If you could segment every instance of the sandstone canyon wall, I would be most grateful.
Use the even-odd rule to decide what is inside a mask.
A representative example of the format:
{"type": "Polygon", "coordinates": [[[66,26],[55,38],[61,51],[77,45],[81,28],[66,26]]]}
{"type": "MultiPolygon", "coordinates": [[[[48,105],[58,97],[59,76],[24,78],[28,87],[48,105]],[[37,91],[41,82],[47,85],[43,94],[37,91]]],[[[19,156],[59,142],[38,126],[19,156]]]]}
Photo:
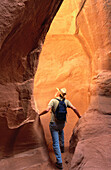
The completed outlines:
{"type": "Polygon", "coordinates": [[[10,1],[8,0],[4,1],[0,0],[0,139],[0,158],[3,158],[10,156],[13,156],[19,152],[18,156],[13,157],[7,160],[3,159],[0,162],[0,169],[6,169],[8,170],[28,168],[31,169],[31,166],[40,169],[42,164],[42,169],[49,164],[49,157],[48,157],[46,145],[42,128],[36,112],[33,96],[34,77],[37,67],[38,63],[38,59],[45,36],[54,17],[62,2],[62,0],[36,0],[38,1],[30,0],[18,0],[10,1]],[[25,153],[23,155],[19,154],[23,152],[25,153]]]}
{"type": "MultiPolygon", "coordinates": [[[[37,102],[37,105],[40,111],[46,108],[48,103],[50,99],[54,97],[56,87],[66,87],[68,92],[67,97],[78,109],[81,114],[86,112],[81,120],[77,123],[70,141],[70,151],[75,153],[74,154],[72,161],[71,169],[106,170],[111,168],[110,159],[111,161],[110,154],[111,143],[110,136],[111,132],[110,130],[111,98],[111,52],[111,27],[110,23],[111,13],[110,15],[111,7],[111,2],[102,0],[98,1],[93,0],[75,1],[64,1],[60,10],[55,18],[48,33],[43,48],[40,59],[35,81],[35,98],[37,102]],[[81,10],[78,14],[79,8],[81,10]]],[[[65,141],[66,147],[71,134],[74,124],[77,120],[73,113],[68,109],[68,122],[65,128],[65,141]]],[[[50,115],[45,115],[42,119],[41,117],[48,144],[50,147],[51,139],[50,135],[48,131],[48,123],[50,119],[50,115]]]]}
{"type": "MultiPolygon", "coordinates": [[[[70,152],[74,153],[70,169],[79,170],[77,169],[92,170],[107,170],[111,169],[111,158],[110,154],[111,142],[111,122],[110,118],[111,112],[111,27],[110,23],[111,17],[111,4],[110,0],[102,0],[98,1],[94,0],[75,1],[71,0],[64,1],[66,4],[64,9],[55,23],[56,30],[52,26],[40,57],[39,67],[38,64],[39,55],[43,46],[44,39],[51,23],[63,0],[36,0],[25,0],[11,1],[7,0],[5,1],[0,1],[0,13],[2,14],[0,18],[0,139],[0,146],[1,150],[0,154],[0,158],[12,157],[5,159],[1,159],[0,164],[0,169],[10,170],[21,169],[54,169],[50,164],[42,127],[36,112],[36,107],[41,111],[46,107],[49,100],[54,96],[56,87],[61,87],[65,86],[68,90],[68,97],[72,102],[77,107],[81,114],[85,113],[75,126],[70,142],[70,152]],[[79,15],[77,14],[81,6],[85,1],[85,3],[79,15]],[[35,74],[38,65],[38,70],[35,77],[35,74]],[[34,102],[34,96],[36,102],[36,106],[34,102]],[[77,22],[75,23],[75,18],[77,22]]],[[[69,112],[68,121],[70,122],[66,127],[65,133],[66,143],[67,143],[75,123],[75,119],[72,112],[69,112]]],[[[44,125],[44,129],[48,129],[48,125],[49,117],[46,117],[41,119],[44,125]]],[[[49,134],[47,130],[45,130],[46,138],[49,138],[49,134]]],[[[64,161],[68,164],[67,160],[64,161]]]]}
{"type": "Polygon", "coordinates": [[[90,105],[88,109],[81,120],[79,121],[74,129],[73,134],[70,141],[70,151],[74,151],[74,154],[71,165],[71,169],[78,170],[78,169],[91,170],[111,170],[111,158],[110,154],[111,150],[111,118],[110,120],[111,112],[111,21],[111,1],[107,1],[101,0],[99,1],[91,0],[85,2],[84,8],[80,15],[78,16],[77,21],[78,26],[76,32],[76,37],[80,42],[90,58],[91,65],[92,71],[90,89],[91,96],[90,105]]]}
{"type": "MultiPolygon", "coordinates": [[[[35,76],[35,80],[34,93],[37,106],[40,112],[47,107],[48,103],[54,96],[56,92],[56,87],[60,88],[65,87],[67,90],[67,97],[78,110],[82,115],[87,109],[89,104],[90,98],[90,90],[91,72],[91,68],[89,56],[87,56],[82,46],[77,38],[75,38],[74,33],[76,29],[75,24],[75,20],[77,13],[79,9],[79,1],[75,1],[71,0],[69,1],[64,1],[52,23],[49,31],[46,37],[45,42],[43,46],[39,61],[37,72],[35,76]]],[[[75,123],[77,122],[78,118],[74,113],[74,112],[69,109],[68,110],[67,122],[65,128],[65,141],[67,146],[75,123]]],[[[47,139],[47,142],[50,146],[51,142],[51,138],[49,130],[48,123],[46,123],[50,121],[50,114],[42,116],[41,118],[44,129],[45,135],[47,139]]]]}

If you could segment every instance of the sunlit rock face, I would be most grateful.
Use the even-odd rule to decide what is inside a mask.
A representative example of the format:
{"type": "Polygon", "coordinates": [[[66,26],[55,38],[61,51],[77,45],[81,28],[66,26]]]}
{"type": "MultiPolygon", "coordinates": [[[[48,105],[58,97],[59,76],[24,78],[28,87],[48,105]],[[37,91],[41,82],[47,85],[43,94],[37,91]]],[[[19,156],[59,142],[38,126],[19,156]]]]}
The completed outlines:
{"type": "MultiPolygon", "coordinates": [[[[7,1],[0,1],[0,11],[1,15],[0,20],[0,101],[0,149],[0,159],[9,156],[14,156],[7,159],[2,159],[0,162],[0,169],[15,170],[18,169],[53,169],[50,165],[44,138],[43,130],[36,114],[34,101],[33,98],[33,87],[35,86],[34,93],[37,106],[41,112],[47,105],[50,98],[54,97],[56,87],[67,87],[67,96],[80,112],[81,115],[86,111],[84,115],[78,122],[73,132],[70,142],[70,151],[74,153],[71,165],[71,169],[82,169],[87,170],[91,169],[102,170],[111,169],[110,157],[111,139],[110,133],[111,95],[111,38],[110,24],[111,16],[111,4],[110,0],[104,1],[89,0],[79,1],[67,0],[64,1],[62,13],[58,13],[58,18],[50,30],[41,55],[37,74],[35,75],[38,63],[39,54],[41,50],[45,36],[52,20],[58,9],[61,4],[62,0],[42,0],[38,1],[30,0],[7,1]],[[76,26],[74,21],[81,6],[85,1],[85,5],[77,18],[76,26]],[[34,75],[35,76],[35,85],[34,83],[34,75]],[[58,28],[55,31],[54,27],[58,28]]],[[[73,112],[68,112],[68,120],[69,124],[66,125],[65,134],[65,142],[67,143],[72,131],[74,124],[77,119],[73,112]]],[[[44,126],[46,137],[49,135],[48,130],[48,125],[49,117],[44,117],[42,122],[44,126]]],[[[67,162],[66,157],[65,158],[65,162],[67,162]]]]}
{"type": "Polygon", "coordinates": [[[34,77],[37,67],[38,63],[38,59],[44,39],[49,27],[52,20],[60,6],[63,0],[42,0],[38,1],[30,0],[25,0],[11,1],[5,0],[7,1],[0,1],[0,139],[0,159],[8,156],[12,156],[18,153],[20,154],[14,157],[7,160],[3,159],[0,163],[0,169],[19,169],[26,168],[32,166],[38,169],[45,167],[49,164],[47,151],[45,143],[43,131],[40,123],[38,119],[33,98],[33,85],[34,77]],[[26,153],[22,154],[23,150],[26,153]]]}
{"type": "MultiPolygon", "coordinates": [[[[73,134],[70,141],[70,151],[74,153],[71,165],[71,169],[77,170],[79,169],[83,169],[87,170],[91,169],[102,170],[111,169],[110,157],[111,147],[111,128],[110,126],[111,122],[110,118],[111,110],[111,38],[111,27],[110,23],[111,17],[111,1],[99,1],[91,0],[87,1],[83,1],[66,1],[65,0],[60,10],[63,12],[57,14],[57,19],[52,25],[43,47],[36,76],[35,85],[35,98],[37,102],[37,105],[40,111],[47,107],[49,100],[54,97],[56,87],[67,87],[67,97],[77,108],[81,114],[85,113],[79,121],[74,129],[73,134]],[[77,13],[83,4],[83,8],[78,16],[77,13]],[[76,25],[74,20],[77,19],[76,25]],[[62,17],[62,13],[64,14],[62,17]]],[[[68,140],[75,122],[77,120],[73,112],[68,111],[68,122],[65,129],[65,140],[68,140]]],[[[50,120],[50,115],[45,115],[42,119],[48,143],[50,143],[50,137],[48,131],[48,123],[50,120]]]]}
{"type": "MultiPolygon", "coordinates": [[[[60,88],[65,87],[67,90],[67,97],[74,105],[79,111],[82,115],[85,112],[88,106],[90,97],[89,94],[90,71],[90,67],[88,58],[85,54],[78,40],[73,37],[75,36],[69,35],[48,35],[42,50],[39,62],[37,73],[35,77],[35,99],[37,103],[37,108],[41,111],[47,108],[48,103],[52,97],[53,99],[56,92],[56,87],[60,88]]],[[[64,142],[68,141],[71,135],[74,125],[78,118],[69,108],[68,111],[67,121],[65,129],[65,138],[67,138],[64,142]]],[[[50,113],[41,117],[42,122],[45,132],[47,140],[50,144],[51,139],[49,130],[48,123],[50,120],[50,113]]]]}
{"type": "MultiPolygon", "coordinates": [[[[43,46],[39,61],[37,72],[35,76],[35,85],[34,89],[35,99],[37,104],[37,108],[38,108],[40,112],[47,107],[48,103],[52,97],[54,98],[56,91],[56,87],[60,88],[65,87],[67,90],[67,97],[78,110],[82,115],[88,107],[90,99],[90,92],[91,70],[91,65],[89,57],[84,50],[78,39],[74,37],[75,28],[76,30],[75,24],[75,20],[77,13],[80,1],[75,1],[70,0],[64,1],[52,23],[49,31],[46,37],[45,42],[43,46]]],[[[69,109],[68,110],[67,122],[65,128],[65,142],[67,143],[70,137],[75,123],[78,119],[74,112],[69,109]]],[[[48,144],[50,144],[51,140],[48,124],[50,120],[50,114],[41,117],[42,122],[46,136],[48,144]]]]}

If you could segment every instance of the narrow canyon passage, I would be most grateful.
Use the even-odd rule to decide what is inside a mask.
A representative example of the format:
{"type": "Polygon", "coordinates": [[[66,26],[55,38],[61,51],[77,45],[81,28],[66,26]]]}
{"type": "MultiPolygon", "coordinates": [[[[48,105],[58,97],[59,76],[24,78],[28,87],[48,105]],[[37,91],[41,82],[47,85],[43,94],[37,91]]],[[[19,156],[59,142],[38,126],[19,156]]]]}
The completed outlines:
{"type": "Polygon", "coordinates": [[[42,111],[46,108],[48,103],[54,96],[57,88],[65,87],[67,90],[67,97],[83,117],[79,121],[76,115],[68,108],[67,122],[65,128],[65,153],[62,155],[63,159],[63,165],[65,170],[110,170],[111,168],[111,107],[111,21],[111,1],[109,0],[48,0],[22,0],[12,1],[6,0],[0,2],[0,86],[0,170],[45,170],[55,170],[55,156],[52,147],[52,142],[49,130],[50,112],[39,119],[38,112],[42,111]],[[49,155],[51,159],[50,163],[49,155]]]}
{"type": "MultiPolygon", "coordinates": [[[[67,90],[67,97],[72,103],[79,111],[81,115],[85,112],[88,106],[89,102],[88,90],[89,74],[90,76],[89,69],[89,63],[88,59],[76,38],[72,37],[72,35],[47,35],[47,37],[41,54],[40,57],[38,68],[35,78],[35,90],[34,88],[35,95],[34,95],[38,110],[41,112],[45,109],[47,108],[48,103],[54,96],[56,92],[56,87],[60,88],[65,87],[67,90]],[[76,52],[79,49],[81,53],[76,52]]],[[[65,154],[65,159],[69,157],[68,153],[69,141],[74,127],[76,122],[78,121],[78,118],[74,112],[69,109],[68,110],[67,122],[64,130],[65,132],[65,147],[67,151],[66,156],[65,154]]],[[[50,114],[50,113],[47,114],[40,117],[43,127],[46,139],[51,156],[52,154],[52,141],[49,130],[50,114]]],[[[52,158],[54,163],[54,155],[52,158]]],[[[67,159],[70,160],[72,159],[67,159]]]]}
{"type": "MultiPolygon", "coordinates": [[[[77,118],[74,113],[68,110],[68,117],[65,129],[65,144],[67,149],[66,153],[63,157],[63,161],[66,169],[70,167],[71,162],[71,169],[88,169],[94,168],[98,170],[102,169],[103,170],[110,169],[109,157],[109,146],[105,147],[106,143],[110,144],[110,140],[108,134],[110,134],[109,122],[108,118],[110,113],[111,106],[110,91],[111,86],[110,83],[110,71],[111,67],[110,52],[110,26],[109,22],[110,14],[109,9],[106,15],[105,7],[111,7],[110,1],[107,2],[101,1],[101,3],[97,2],[90,0],[92,1],[64,1],[64,2],[54,20],[48,33],[41,53],[37,72],[35,76],[35,86],[34,88],[35,100],[37,104],[37,107],[40,112],[46,108],[49,101],[53,98],[56,91],[56,87],[61,88],[66,86],[67,92],[67,98],[72,102],[82,115],[85,113],[82,120],[76,124],[77,118]],[[78,17],[77,13],[81,6],[82,2],[87,2],[82,10],[78,17]],[[70,150],[73,154],[74,151],[73,160],[72,157],[68,159],[70,156],[68,149],[70,136],[71,137],[70,145],[70,150]],[[106,154],[101,158],[101,154],[103,155],[101,148],[104,148],[106,154]],[[103,130],[105,129],[102,134],[101,130],[101,125],[104,124],[103,130]],[[101,141],[101,135],[105,136],[104,137],[104,141],[101,141]],[[98,142],[100,143],[99,154],[98,151],[98,142]],[[91,144],[92,140],[94,144],[93,148],[91,144]],[[108,116],[104,116],[104,113],[108,115],[108,116]],[[105,24],[107,19],[107,24],[109,25],[105,24]],[[76,21],[76,27],[74,26],[76,21]],[[109,96],[107,97],[101,97],[103,96],[109,96]],[[98,159],[96,164],[96,158],[98,159]],[[73,130],[72,138],[71,135],[73,130]],[[78,144],[76,148],[77,141],[78,144]]],[[[48,115],[44,115],[41,119],[46,139],[48,146],[51,159],[54,161],[54,159],[51,148],[52,143],[48,125],[48,123],[50,120],[50,112],[48,115]]]]}
{"type": "MultiPolygon", "coordinates": [[[[78,10],[74,8],[75,2],[71,1],[64,1],[52,24],[46,37],[45,42],[42,48],[42,51],[39,58],[39,62],[37,70],[34,81],[34,96],[37,108],[41,112],[47,108],[48,103],[54,96],[56,92],[56,87],[60,88],[65,87],[67,90],[67,97],[78,110],[81,115],[87,110],[89,104],[90,98],[89,88],[91,72],[90,71],[90,67],[91,67],[89,59],[84,50],[78,39],[74,35],[75,27],[74,29],[75,17],[78,10]]],[[[67,122],[64,130],[65,132],[65,145],[67,152],[65,157],[69,157],[68,153],[69,141],[72,134],[73,129],[75,125],[78,120],[78,118],[75,113],[68,108],[67,122]]],[[[47,144],[49,149],[50,155],[52,155],[52,141],[51,136],[49,131],[50,113],[48,113],[40,118],[43,126],[44,131],[47,144]]],[[[53,155],[52,159],[54,160],[53,155]]]]}
{"type": "MultiPolygon", "coordinates": [[[[54,98],[54,96],[56,92],[56,87],[63,88],[61,87],[66,87],[67,91],[67,98],[70,99],[73,104],[76,106],[82,115],[86,110],[88,106],[89,99],[88,92],[88,81],[89,69],[89,63],[87,57],[85,57],[77,53],[76,52],[77,47],[80,47],[78,41],[71,36],[69,35],[60,35],[58,36],[49,36],[47,40],[46,41],[46,46],[44,45],[42,53],[39,62],[38,70],[36,75],[35,84],[35,99],[37,104],[37,108],[38,108],[40,112],[44,110],[47,106],[47,105],[51,98],[54,98]],[[59,50],[62,51],[62,54],[59,54],[59,50]],[[65,57],[66,55],[66,60],[61,57],[65,57]],[[74,48],[69,48],[69,46],[71,47],[72,46],[74,48]],[[50,52],[50,46],[52,50],[50,52]],[[86,70],[84,68],[85,66],[86,70]],[[55,48],[56,45],[56,50],[55,48]]],[[[68,113],[68,118],[72,124],[76,122],[78,120],[77,119],[73,112],[69,110],[68,113]]],[[[50,114],[48,115],[44,115],[44,119],[43,117],[41,118],[47,121],[49,118],[50,114]]],[[[81,48],[81,53],[85,54],[84,53],[84,52],[81,48]]],[[[46,126],[46,123],[42,123],[45,124],[46,126]]],[[[71,129],[72,130],[73,126],[71,129]]]]}

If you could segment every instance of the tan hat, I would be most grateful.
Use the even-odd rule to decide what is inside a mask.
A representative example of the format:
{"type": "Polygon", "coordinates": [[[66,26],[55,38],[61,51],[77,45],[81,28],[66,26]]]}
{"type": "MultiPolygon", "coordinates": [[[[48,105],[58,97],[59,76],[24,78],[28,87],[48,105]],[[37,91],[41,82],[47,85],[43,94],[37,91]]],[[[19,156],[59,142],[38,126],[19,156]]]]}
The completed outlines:
{"type": "Polygon", "coordinates": [[[62,88],[60,89],[56,88],[60,93],[62,96],[63,97],[65,97],[66,93],[67,93],[66,88],[62,88]]]}

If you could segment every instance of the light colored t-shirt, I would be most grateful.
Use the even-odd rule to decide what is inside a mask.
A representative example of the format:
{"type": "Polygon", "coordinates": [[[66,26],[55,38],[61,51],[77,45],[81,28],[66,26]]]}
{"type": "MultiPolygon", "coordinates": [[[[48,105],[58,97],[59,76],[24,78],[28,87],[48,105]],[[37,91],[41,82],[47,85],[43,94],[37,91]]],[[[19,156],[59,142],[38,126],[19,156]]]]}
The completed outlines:
{"type": "MultiPolygon", "coordinates": [[[[59,103],[59,102],[57,99],[59,99],[59,100],[63,100],[61,97],[56,97],[58,98],[56,99],[52,99],[49,103],[48,106],[52,107],[51,108],[51,118],[50,122],[54,122],[55,120],[54,112],[55,112],[57,107],[59,103]]],[[[65,100],[66,101],[64,101],[66,105],[66,107],[69,107],[69,109],[72,105],[70,101],[66,99],[65,100]]]]}

